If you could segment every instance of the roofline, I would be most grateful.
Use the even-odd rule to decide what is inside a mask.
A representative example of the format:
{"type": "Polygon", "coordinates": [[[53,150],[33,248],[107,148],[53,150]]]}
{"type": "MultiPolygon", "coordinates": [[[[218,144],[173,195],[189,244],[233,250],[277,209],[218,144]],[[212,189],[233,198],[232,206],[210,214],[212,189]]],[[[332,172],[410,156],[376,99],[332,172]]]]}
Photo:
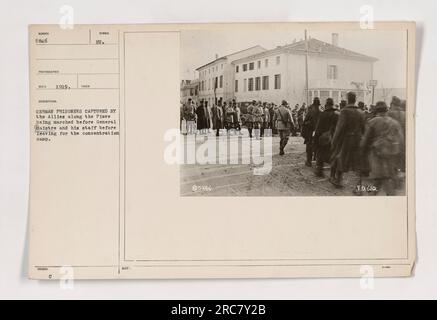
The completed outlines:
{"type": "MultiPolygon", "coordinates": [[[[305,54],[305,50],[299,51],[290,51],[295,47],[305,42],[305,39],[297,42],[290,44],[278,47],[259,53],[249,56],[238,59],[231,62],[233,64],[242,62],[271,55],[277,53],[301,54],[305,54]]],[[[348,49],[336,46],[338,48],[343,49],[347,51],[362,55],[363,56],[343,56],[339,54],[332,54],[309,51],[309,55],[318,55],[336,57],[340,57],[345,59],[374,62],[378,61],[378,59],[374,57],[369,56],[354,52],[348,49]]],[[[311,38],[318,41],[324,43],[328,43],[315,38],[311,38]]]]}
{"type": "Polygon", "coordinates": [[[266,50],[266,49],[259,45],[256,45],[245,49],[234,52],[218,58],[210,62],[199,67],[195,69],[197,71],[203,68],[208,66],[209,65],[213,64],[218,61],[222,60],[226,60],[229,56],[236,54],[252,49],[259,47],[260,48],[266,50]]]}

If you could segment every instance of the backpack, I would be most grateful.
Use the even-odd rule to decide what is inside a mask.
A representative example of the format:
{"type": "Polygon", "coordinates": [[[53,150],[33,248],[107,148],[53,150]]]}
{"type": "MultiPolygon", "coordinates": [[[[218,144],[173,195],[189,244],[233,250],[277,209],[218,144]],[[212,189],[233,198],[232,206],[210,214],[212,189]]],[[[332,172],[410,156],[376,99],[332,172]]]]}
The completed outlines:
{"type": "Polygon", "coordinates": [[[402,137],[399,129],[396,125],[392,123],[388,123],[388,129],[383,133],[381,137],[376,140],[373,144],[373,148],[377,156],[382,158],[386,158],[398,155],[401,151],[401,145],[402,137]]]}

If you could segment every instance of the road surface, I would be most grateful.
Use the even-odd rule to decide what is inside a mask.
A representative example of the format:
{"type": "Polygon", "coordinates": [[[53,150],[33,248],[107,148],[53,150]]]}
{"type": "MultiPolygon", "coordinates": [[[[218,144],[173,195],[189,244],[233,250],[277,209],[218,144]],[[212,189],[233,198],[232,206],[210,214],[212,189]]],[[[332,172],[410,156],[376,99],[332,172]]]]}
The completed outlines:
{"type": "MultiPolygon", "coordinates": [[[[249,146],[251,141],[245,131],[242,137],[232,136],[228,139],[225,134],[218,138],[212,133],[208,134],[207,139],[203,136],[197,136],[195,142],[183,142],[184,145],[189,144],[194,145],[196,151],[206,143],[215,143],[219,141],[230,145],[228,151],[230,155],[228,161],[232,158],[238,164],[187,164],[181,165],[180,176],[181,182],[180,191],[182,196],[356,196],[353,192],[360,179],[355,173],[345,173],[344,178],[344,188],[340,189],[335,188],[329,181],[329,165],[324,168],[325,177],[315,177],[314,168],[305,167],[305,146],[301,137],[290,137],[290,141],[285,149],[285,156],[279,156],[279,137],[275,136],[272,139],[272,170],[266,174],[256,175],[255,168],[261,167],[254,164],[241,164],[244,157],[241,149],[233,153],[229,150],[236,149],[238,144],[249,146]]],[[[372,181],[363,179],[361,185],[372,185],[372,181]]]]}

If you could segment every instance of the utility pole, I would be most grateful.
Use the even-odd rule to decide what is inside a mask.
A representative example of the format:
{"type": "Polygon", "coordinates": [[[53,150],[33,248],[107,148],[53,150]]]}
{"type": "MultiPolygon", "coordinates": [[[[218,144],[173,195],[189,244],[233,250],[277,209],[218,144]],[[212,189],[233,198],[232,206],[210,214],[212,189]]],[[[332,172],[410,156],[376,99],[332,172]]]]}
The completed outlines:
{"type": "Polygon", "coordinates": [[[307,29],[305,29],[305,65],[306,83],[306,103],[308,107],[309,105],[309,87],[308,70],[308,61],[309,51],[308,40],[307,29]]]}
{"type": "Polygon", "coordinates": [[[370,80],[369,83],[369,85],[372,89],[372,95],[371,104],[374,105],[375,89],[375,88],[377,85],[378,81],[376,80],[370,80]]]}

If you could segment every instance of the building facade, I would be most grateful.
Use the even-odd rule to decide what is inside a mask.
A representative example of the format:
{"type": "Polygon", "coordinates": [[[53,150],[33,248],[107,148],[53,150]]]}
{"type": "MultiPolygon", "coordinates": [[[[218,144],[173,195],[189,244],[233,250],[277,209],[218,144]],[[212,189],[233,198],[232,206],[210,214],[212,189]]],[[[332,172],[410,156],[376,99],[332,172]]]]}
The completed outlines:
{"type": "Polygon", "coordinates": [[[180,95],[181,103],[185,104],[190,98],[195,102],[198,102],[199,98],[199,81],[200,80],[197,79],[193,80],[183,80],[181,81],[180,90],[180,95]]]}
{"type": "Polygon", "coordinates": [[[234,68],[232,61],[256,54],[267,50],[259,46],[255,46],[250,48],[240,51],[221,57],[216,57],[216,59],[196,69],[198,71],[199,91],[199,100],[203,100],[208,102],[208,105],[210,105],[229,100],[234,99],[234,68]]]}
{"type": "Polygon", "coordinates": [[[373,64],[377,59],[336,46],[339,36],[334,34],[331,44],[312,38],[258,53],[253,55],[237,59],[232,62],[234,73],[234,93],[233,98],[240,102],[245,102],[253,100],[257,100],[279,104],[283,99],[292,104],[307,102],[306,67],[306,56],[308,60],[308,100],[312,101],[313,97],[319,97],[323,103],[328,97],[333,98],[336,103],[345,98],[347,91],[356,91],[358,101],[369,103],[371,91],[367,83],[373,79],[373,64]]]}

